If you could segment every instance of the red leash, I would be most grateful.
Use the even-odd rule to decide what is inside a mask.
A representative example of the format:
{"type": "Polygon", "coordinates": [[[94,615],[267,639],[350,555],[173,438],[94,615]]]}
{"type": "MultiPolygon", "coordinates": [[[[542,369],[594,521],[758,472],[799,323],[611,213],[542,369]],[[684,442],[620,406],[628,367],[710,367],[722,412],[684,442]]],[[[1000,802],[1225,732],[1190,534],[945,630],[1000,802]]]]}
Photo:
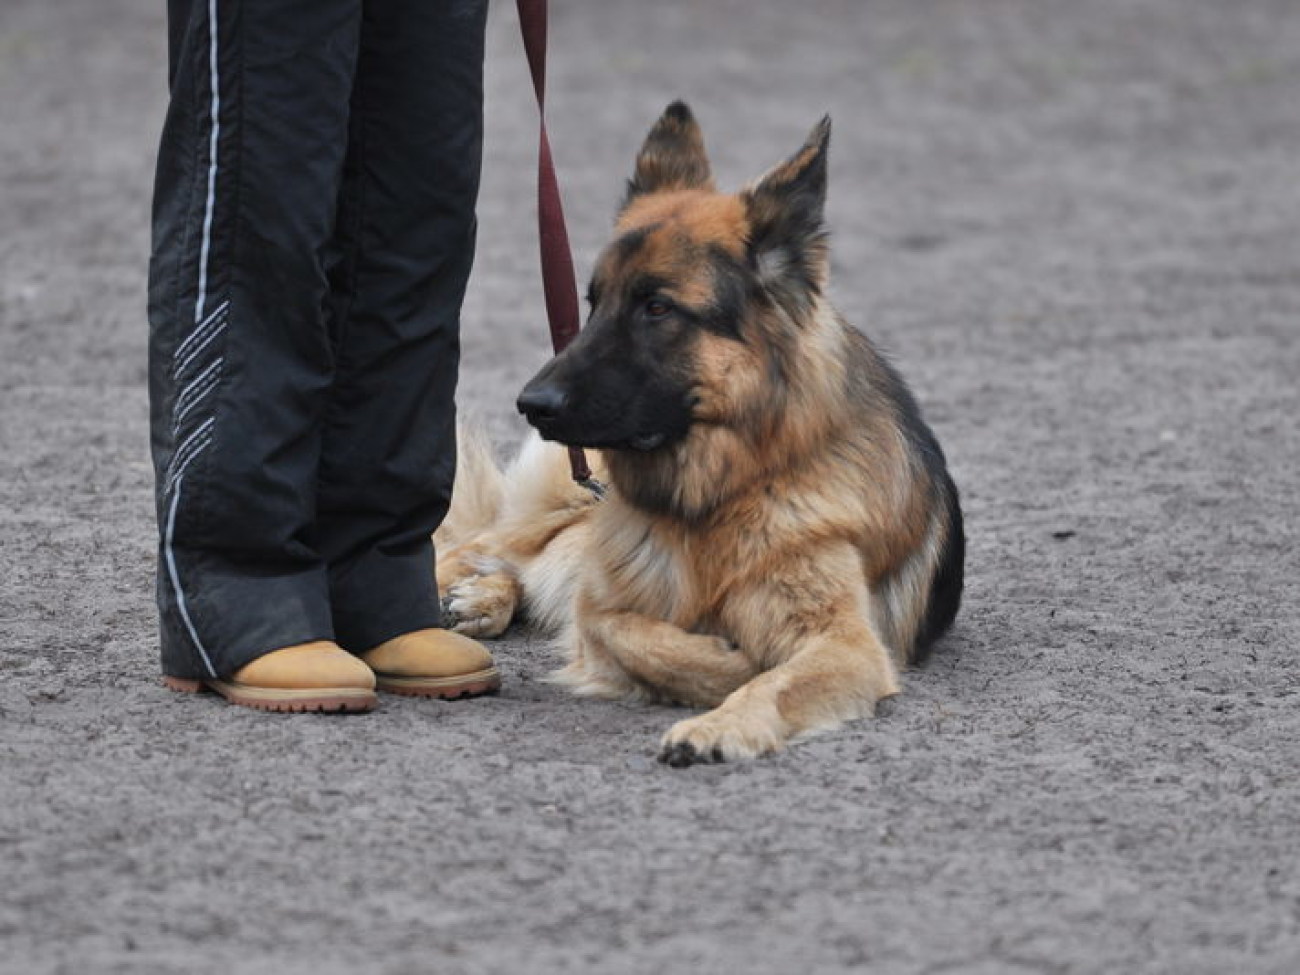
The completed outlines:
{"type": "MultiPolygon", "coordinates": [[[[516,0],[522,35],[539,109],[538,220],[543,288],[553,348],[558,355],[580,331],[580,316],[575,272],[563,212],[562,204],[545,122],[545,80],[547,33],[547,0],[516,0]]],[[[570,447],[568,452],[573,480],[599,492],[582,449],[570,447]]]]}

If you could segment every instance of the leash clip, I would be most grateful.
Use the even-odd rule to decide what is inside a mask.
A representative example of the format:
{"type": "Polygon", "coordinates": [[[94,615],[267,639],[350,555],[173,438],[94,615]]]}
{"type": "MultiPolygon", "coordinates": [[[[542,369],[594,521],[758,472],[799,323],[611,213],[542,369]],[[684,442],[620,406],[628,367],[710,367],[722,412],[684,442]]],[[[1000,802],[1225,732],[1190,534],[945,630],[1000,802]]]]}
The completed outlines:
{"type": "Polygon", "coordinates": [[[588,490],[598,502],[606,497],[607,490],[606,486],[596,478],[590,474],[583,478],[577,479],[577,483],[588,490]]]}

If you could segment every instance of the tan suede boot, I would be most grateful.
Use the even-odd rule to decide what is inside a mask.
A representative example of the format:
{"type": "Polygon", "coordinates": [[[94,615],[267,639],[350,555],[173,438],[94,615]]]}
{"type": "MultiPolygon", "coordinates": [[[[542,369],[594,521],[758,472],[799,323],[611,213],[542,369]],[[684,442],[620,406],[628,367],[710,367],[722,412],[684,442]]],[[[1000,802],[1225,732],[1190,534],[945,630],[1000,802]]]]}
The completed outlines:
{"type": "Polygon", "coordinates": [[[173,690],[192,693],[206,689],[214,691],[233,704],[276,712],[365,712],[376,707],[375,676],[366,664],[331,641],[317,641],[279,649],[263,655],[241,668],[228,680],[189,680],[165,676],[162,682],[173,690]]]}
{"type": "Polygon", "coordinates": [[[374,670],[378,690],[409,696],[459,698],[493,692],[500,687],[500,677],[489,652],[479,643],[462,635],[442,629],[426,629],[400,635],[358,656],[374,670]]]}

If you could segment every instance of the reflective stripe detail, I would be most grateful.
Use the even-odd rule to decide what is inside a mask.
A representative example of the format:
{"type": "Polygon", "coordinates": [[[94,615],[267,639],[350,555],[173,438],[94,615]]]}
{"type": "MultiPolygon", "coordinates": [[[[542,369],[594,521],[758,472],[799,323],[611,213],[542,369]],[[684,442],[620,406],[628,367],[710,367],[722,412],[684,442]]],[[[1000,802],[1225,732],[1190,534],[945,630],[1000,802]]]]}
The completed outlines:
{"type": "Polygon", "coordinates": [[[187,386],[182,389],[177,398],[176,407],[187,408],[193,398],[200,398],[206,390],[199,390],[199,386],[205,386],[218,378],[217,374],[224,361],[224,357],[219,357],[211,363],[200,373],[191,380],[187,386]]]}
{"type": "Polygon", "coordinates": [[[212,363],[189,384],[177,399],[172,428],[173,438],[179,431],[180,425],[186,415],[194,409],[218,383],[220,378],[220,368],[224,361],[222,357],[212,363]]]}
{"type": "Polygon", "coordinates": [[[192,451],[177,468],[174,473],[172,479],[172,483],[177,483],[186,470],[192,463],[212,441],[212,437],[209,432],[199,441],[195,445],[192,451]]]}
{"type": "Polygon", "coordinates": [[[220,82],[218,64],[218,21],[217,0],[209,0],[209,56],[211,95],[210,115],[211,119],[211,130],[209,144],[209,161],[208,182],[200,257],[199,282],[195,310],[195,322],[201,321],[204,315],[204,307],[207,295],[207,276],[216,188],[216,180],[218,169],[218,143],[220,131],[219,113],[220,109],[220,82]]]}
{"type": "Polygon", "coordinates": [[[212,341],[226,329],[227,323],[224,318],[218,328],[211,329],[206,336],[194,346],[187,356],[176,364],[173,371],[173,375],[179,377],[185,370],[203,351],[212,341]]]}
{"type": "Polygon", "coordinates": [[[188,354],[194,342],[206,334],[208,330],[216,326],[229,307],[229,300],[226,300],[205,319],[177,348],[174,354],[174,359],[178,359],[188,354]]]}
{"type": "Polygon", "coordinates": [[[213,417],[208,417],[184,442],[174,453],[169,466],[170,469],[164,491],[171,491],[184,468],[188,466],[195,456],[204,449],[211,440],[211,434],[214,423],[213,417]]]}
{"type": "Polygon", "coordinates": [[[193,643],[198,650],[211,677],[216,678],[218,675],[191,619],[180,581],[173,545],[176,516],[181,493],[181,481],[178,479],[169,510],[164,541],[164,554],[170,580],[175,596],[178,611],[193,643]]]}

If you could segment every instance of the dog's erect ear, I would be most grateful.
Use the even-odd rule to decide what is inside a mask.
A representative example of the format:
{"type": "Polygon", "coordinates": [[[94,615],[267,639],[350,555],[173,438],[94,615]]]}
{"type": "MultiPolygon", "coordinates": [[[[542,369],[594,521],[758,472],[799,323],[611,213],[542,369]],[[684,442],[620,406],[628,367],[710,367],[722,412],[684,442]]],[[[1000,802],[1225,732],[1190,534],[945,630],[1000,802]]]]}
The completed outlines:
{"type": "Polygon", "coordinates": [[[826,244],[823,219],[827,185],[828,151],[831,123],[827,115],[815,126],[805,143],[797,152],[741,192],[750,222],[750,256],[765,283],[798,294],[801,290],[806,294],[817,292],[824,286],[826,277],[826,244]]]}
{"type": "Polygon", "coordinates": [[[694,189],[713,190],[713,184],[710,166],[705,150],[702,133],[688,106],[680,101],[674,101],[665,111],[649,132],[637,158],[633,177],[629,181],[625,205],[640,195],[667,190],[694,189]]]}

